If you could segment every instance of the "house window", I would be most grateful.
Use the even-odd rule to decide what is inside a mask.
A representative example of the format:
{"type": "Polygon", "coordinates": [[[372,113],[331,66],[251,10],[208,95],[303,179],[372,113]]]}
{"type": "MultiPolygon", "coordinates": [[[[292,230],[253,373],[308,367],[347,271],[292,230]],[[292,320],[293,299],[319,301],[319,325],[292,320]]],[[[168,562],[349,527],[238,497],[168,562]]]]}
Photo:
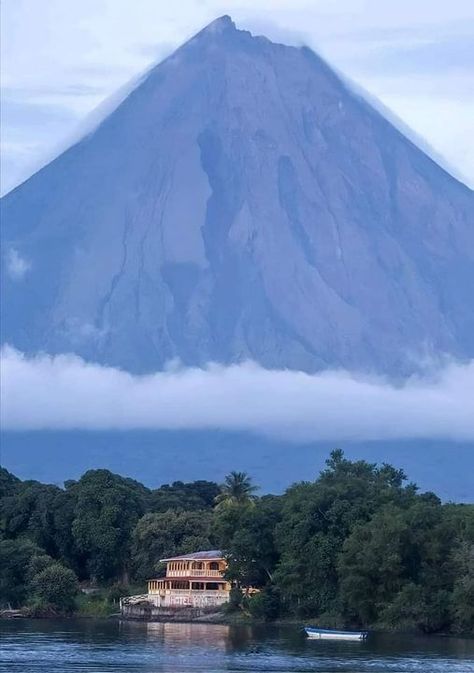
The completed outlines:
{"type": "Polygon", "coordinates": [[[192,590],[196,590],[201,591],[205,589],[205,584],[201,582],[193,582],[192,585],[192,590]]]}
{"type": "Polygon", "coordinates": [[[184,590],[189,589],[189,585],[188,582],[184,581],[174,581],[172,582],[171,583],[171,589],[180,590],[184,590]]]}
{"type": "Polygon", "coordinates": [[[210,563],[210,570],[219,570],[219,563],[214,561],[210,563]]]}
{"type": "Polygon", "coordinates": [[[203,568],[203,563],[201,562],[194,562],[192,566],[193,569],[200,570],[203,568]]]}

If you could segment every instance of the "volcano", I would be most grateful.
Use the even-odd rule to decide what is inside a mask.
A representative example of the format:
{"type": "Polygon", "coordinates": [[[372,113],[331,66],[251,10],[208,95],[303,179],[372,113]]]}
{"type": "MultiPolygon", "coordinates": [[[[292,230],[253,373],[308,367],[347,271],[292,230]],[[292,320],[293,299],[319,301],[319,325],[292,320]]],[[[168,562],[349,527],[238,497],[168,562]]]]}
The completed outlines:
{"type": "Polygon", "coordinates": [[[313,51],[275,43],[237,28],[228,16],[217,19],[161,63],[150,69],[128,96],[94,130],[2,199],[2,340],[25,352],[76,353],[84,358],[138,372],[154,371],[176,358],[188,366],[210,362],[231,363],[251,359],[267,367],[315,371],[331,367],[395,374],[415,372],[425,361],[441,357],[474,357],[474,192],[447,173],[354,90],[313,51]]]}

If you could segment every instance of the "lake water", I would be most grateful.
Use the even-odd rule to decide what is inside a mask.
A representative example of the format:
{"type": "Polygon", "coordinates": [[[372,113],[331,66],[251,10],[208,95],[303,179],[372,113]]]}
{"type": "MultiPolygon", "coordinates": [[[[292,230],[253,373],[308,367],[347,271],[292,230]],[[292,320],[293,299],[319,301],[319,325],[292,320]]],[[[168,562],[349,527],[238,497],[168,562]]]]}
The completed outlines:
{"type": "Polygon", "coordinates": [[[132,623],[107,620],[5,620],[0,623],[0,672],[5,673],[36,673],[40,671],[50,673],[122,673],[253,672],[291,673],[295,672],[396,673],[474,673],[474,640],[457,638],[372,635],[366,643],[332,643],[306,640],[297,627],[234,626],[199,624],[132,623]]]}

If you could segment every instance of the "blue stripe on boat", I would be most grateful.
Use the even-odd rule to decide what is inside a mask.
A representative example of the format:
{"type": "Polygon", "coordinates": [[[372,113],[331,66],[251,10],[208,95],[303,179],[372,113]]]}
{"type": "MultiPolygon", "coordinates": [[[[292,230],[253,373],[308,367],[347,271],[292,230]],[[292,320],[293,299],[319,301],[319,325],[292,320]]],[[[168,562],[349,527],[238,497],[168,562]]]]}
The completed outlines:
{"type": "Polygon", "coordinates": [[[365,636],[368,635],[368,631],[350,631],[344,630],[328,629],[309,627],[304,627],[306,632],[317,633],[324,633],[336,635],[355,635],[353,636],[361,635],[365,636]]]}
{"type": "Polygon", "coordinates": [[[305,627],[307,631],[316,632],[330,633],[339,634],[350,634],[357,635],[355,634],[365,633],[365,631],[351,631],[343,630],[331,629],[327,629],[311,627],[305,627]]]}

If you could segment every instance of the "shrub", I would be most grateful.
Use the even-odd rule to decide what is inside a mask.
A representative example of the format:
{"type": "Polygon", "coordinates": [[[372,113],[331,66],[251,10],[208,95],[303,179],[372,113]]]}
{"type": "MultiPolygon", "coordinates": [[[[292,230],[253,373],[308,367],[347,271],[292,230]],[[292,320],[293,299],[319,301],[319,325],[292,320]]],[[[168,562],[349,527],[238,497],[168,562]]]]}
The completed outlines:
{"type": "Polygon", "coordinates": [[[251,615],[258,619],[263,619],[266,621],[274,620],[280,616],[281,603],[279,590],[271,586],[268,587],[248,599],[248,608],[251,615]]]}
{"type": "Polygon", "coordinates": [[[78,584],[76,576],[73,571],[65,567],[58,563],[53,563],[45,568],[34,576],[31,583],[34,598],[38,601],[40,605],[60,611],[71,611],[75,608],[74,599],[78,592],[78,584]]]}

